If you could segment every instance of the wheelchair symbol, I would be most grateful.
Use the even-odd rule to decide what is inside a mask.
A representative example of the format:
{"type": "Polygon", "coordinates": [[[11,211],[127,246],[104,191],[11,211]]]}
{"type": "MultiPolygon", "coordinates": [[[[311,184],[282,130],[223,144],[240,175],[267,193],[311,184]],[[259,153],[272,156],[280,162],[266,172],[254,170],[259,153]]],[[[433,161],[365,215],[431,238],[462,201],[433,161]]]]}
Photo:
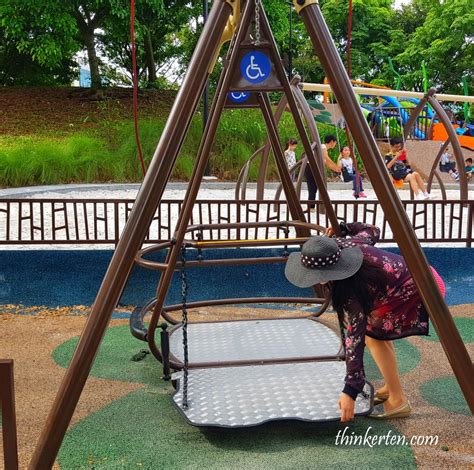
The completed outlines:
{"type": "Polygon", "coordinates": [[[261,52],[257,51],[253,51],[246,54],[243,58],[240,65],[240,70],[244,79],[251,83],[260,83],[264,81],[269,77],[271,70],[271,65],[269,60],[267,56],[261,52]]]}
{"type": "Polygon", "coordinates": [[[241,103],[246,101],[250,96],[250,93],[248,92],[232,92],[228,93],[228,98],[232,101],[237,103],[241,103]]]}

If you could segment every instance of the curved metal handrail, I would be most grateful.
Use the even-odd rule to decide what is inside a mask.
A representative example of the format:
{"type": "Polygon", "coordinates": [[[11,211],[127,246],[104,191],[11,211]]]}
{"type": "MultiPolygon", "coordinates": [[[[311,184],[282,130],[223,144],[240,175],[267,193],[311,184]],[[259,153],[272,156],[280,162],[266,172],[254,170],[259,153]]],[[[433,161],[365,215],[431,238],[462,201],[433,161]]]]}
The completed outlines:
{"type": "MultiPolygon", "coordinates": [[[[404,127],[404,139],[407,138],[415,124],[417,119],[426,105],[429,104],[434,108],[434,114],[428,132],[432,132],[433,125],[436,115],[444,126],[449,138],[442,146],[438,152],[430,172],[427,184],[427,190],[430,191],[433,183],[433,178],[436,177],[440,185],[443,200],[447,199],[445,186],[440,174],[438,173],[437,168],[441,155],[451,142],[458,168],[463,168],[464,161],[462,151],[457,138],[453,127],[446,113],[438,101],[434,97],[436,90],[432,87],[414,109],[407,123],[404,127]]],[[[460,176],[460,199],[467,199],[467,179],[460,176]]]]}
{"type": "MultiPolygon", "coordinates": [[[[428,93],[428,101],[438,116],[440,121],[442,122],[448,135],[448,140],[451,144],[456,161],[458,169],[464,168],[464,158],[460,144],[451,122],[448,116],[439,102],[433,96],[436,90],[432,88],[428,93]]],[[[468,199],[468,186],[467,177],[464,171],[459,171],[460,199],[468,199]]]]}
{"type": "Polygon", "coordinates": [[[445,186],[440,174],[438,170],[438,166],[441,156],[444,152],[449,144],[450,140],[444,142],[440,148],[437,155],[435,159],[428,178],[427,187],[427,191],[430,193],[433,182],[434,177],[436,177],[440,186],[442,192],[442,196],[445,201],[447,199],[445,186]]]}
{"type": "Polygon", "coordinates": [[[260,153],[262,153],[262,158],[266,148],[266,145],[264,145],[255,152],[252,155],[241,170],[238,177],[236,184],[235,191],[235,200],[246,200],[246,192],[248,180],[248,175],[250,171],[250,168],[253,162],[260,153]]]}
{"type": "MultiPolygon", "coordinates": [[[[318,317],[324,313],[328,307],[331,300],[330,294],[330,290],[326,290],[326,297],[260,297],[213,299],[204,300],[185,303],[188,309],[212,306],[252,304],[258,303],[275,304],[289,304],[293,303],[302,304],[321,304],[317,310],[306,315],[296,316],[285,316],[266,318],[251,318],[245,319],[246,321],[259,320],[279,320],[305,318],[314,319],[318,317]]],[[[135,338],[145,342],[149,342],[148,334],[148,330],[144,323],[144,319],[147,313],[152,311],[158,299],[153,298],[142,307],[138,307],[133,311],[129,321],[129,325],[131,333],[135,338]]],[[[181,310],[183,306],[182,302],[164,307],[160,316],[172,325],[178,325],[181,323],[170,316],[170,313],[181,310]]],[[[159,347],[152,349],[153,354],[161,363],[163,360],[163,355],[159,347]]],[[[178,369],[182,367],[181,363],[169,361],[172,367],[178,369]]],[[[235,320],[225,320],[228,321],[237,321],[235,320]]]]}
{"type": "MultiPolygon", "coordinates": [[[[274,239],[275,238],[240,240],[235,239],[223,240],[193,240],[185,239],[183,245],[201,250],[203,249],[252,247],[271,246],[284,246],[286,254],[286,248],[290,245],[300,245],[306,242],[309,237],[296,237],[298,238],[284,237],[286,238],[274,239]]],[[[192,233],[196,231],[210,230],[224,228],[228,229],[274,227],[284,229],[292,226],[296,228],[308,228],[319,232],[323,232],[327,229],[320,225],[312,223],[297,221],[271,221],[265,222],[210,224],[194,225],[187,228],[186,233],[192,233]]],[[[198,267],[239,264],[261,264],[273,262],[286,262],[286,256],[278,257],[232,258],[207,260],[201,259],[196,261],[192,260],[187,261],[186,265],[192,267],[198,267]]],[[[138,251],[134,260],[138,265],[147,269],[164,271],[167,267],[167,263],[150,260],[145,258],[145,256],[170,248],[174,244],[173,240],[145,247],[138,251]]],[[[181,262],[176,262],[175,270],[181,269],[181,262]]]]}

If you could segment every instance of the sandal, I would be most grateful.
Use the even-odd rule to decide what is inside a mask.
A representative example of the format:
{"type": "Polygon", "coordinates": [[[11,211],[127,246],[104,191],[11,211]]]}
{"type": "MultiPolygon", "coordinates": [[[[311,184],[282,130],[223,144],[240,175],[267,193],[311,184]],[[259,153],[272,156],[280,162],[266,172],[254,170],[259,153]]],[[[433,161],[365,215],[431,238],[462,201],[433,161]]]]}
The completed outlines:
{"type": "Polygon", "coordinates": [[[390,411],[385,412],[383,405],[374,408],[374,410],[368,417],[375,419],[385,419],[404,418],[410,416],[412,409],[410,403],[407,401],[398,407],[390,411]]]}
{"type": "Polygon", "coordinates": [[[383,403],[389,398],[389,394],[387,393],[380,393],[376,392],[374,395],[374,406],[383,403]]]}

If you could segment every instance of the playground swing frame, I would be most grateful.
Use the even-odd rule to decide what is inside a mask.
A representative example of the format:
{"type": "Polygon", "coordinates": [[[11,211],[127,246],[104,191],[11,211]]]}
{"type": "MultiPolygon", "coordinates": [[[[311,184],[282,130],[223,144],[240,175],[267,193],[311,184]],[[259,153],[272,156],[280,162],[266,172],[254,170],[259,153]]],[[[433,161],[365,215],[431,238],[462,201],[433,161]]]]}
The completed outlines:
{"type": "MultiPolygon", "coordinates": [[[[176,99],[132,211],[105,276],[70,364],[63,379],[30,464],[31,469],[51,468],[53,464],[90,371],[94,359],[114,309],[124,288],[155,211],[160,202],[209,74],[228,20],[235,8],[233,0],[215,0],[214,4],[189,65],[188,71],[176,99]]],[[[294,4],[305,25],[314,48],[330,81],[373,185],[431,319],[470,408],[474,413],[474,388],[472,363],[447,307],[439,291],[427,261],[396,192],[391,183],[377,147],[356,99],[350,82],[320,10],[317,0],[296,0],[294,4]]],[[[185,236],[185,231],[198,190],[217,125],[232,79],[224,68],[220,95],[216,95],[213,106],[213,115],[208,122],[193,174],[180,215],[175,234],[176,243],[171,247],[166,260],[167,266],[158,285],[156,310],[161,311],[185,236]]],[[[275,140],[275,126],[267,93],[256,90],[258,101],[272,137],[272,145],[283,182],[292,218],[304,222],[305,217],[295,193],[279,142],[275,140]]],[[[238,46],[242,43],[254,12],[253,2],[246,2],[231,48],[229,64],[235,63],[238,46]]],[[[316,160],[307,137],[301,136],[315,179],[321,179],[316,160]]],[[[321,195],[333,228],[338,231],[337,219],[326,192],[321,187],[321,195]]],[[[281,85],[289,100],[289,104],[299,128],[297,108],[289,88],[289,83],[284,75],[281,85]]],[[[274,39],[264,17],[261,25],[267,38],[274,39]]],[[[282,66],[279,60],[272,63],[281,78],[282,66]]],[[[298,228],[297,236],[309,236],[309,229],[298,228]]]]}

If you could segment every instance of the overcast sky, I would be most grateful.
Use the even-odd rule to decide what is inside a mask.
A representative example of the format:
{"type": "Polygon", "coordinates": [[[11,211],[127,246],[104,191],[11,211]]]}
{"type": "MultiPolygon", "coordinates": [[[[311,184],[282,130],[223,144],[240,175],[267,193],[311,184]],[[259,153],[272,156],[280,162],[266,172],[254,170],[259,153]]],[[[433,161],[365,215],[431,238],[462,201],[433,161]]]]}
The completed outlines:
{"type": "Polygon", "coordinates": [[[411,2],[411,0],[395,0],[395,7],[398,7],[402,5],[402,4],[406,4],[411,2]]]}

